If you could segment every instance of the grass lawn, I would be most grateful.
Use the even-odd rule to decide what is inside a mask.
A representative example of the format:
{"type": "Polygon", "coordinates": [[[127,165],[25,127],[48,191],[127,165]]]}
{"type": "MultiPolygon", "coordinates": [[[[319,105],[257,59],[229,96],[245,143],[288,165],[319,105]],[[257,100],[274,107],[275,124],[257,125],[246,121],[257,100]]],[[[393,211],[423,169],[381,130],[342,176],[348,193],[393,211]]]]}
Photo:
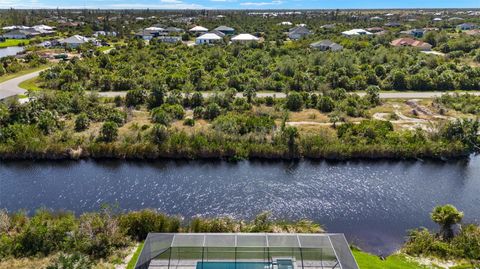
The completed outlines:
{"type": "Polygon", "coordinates": [[[143,248],[144,244],[144,242],[143,242],[141,243],[140,243],[137,249],[132,257],[132,258],[127,265],[127,268],[125,269],[134,269],[136,262],[143,248]]]}
{"type": "Polygon", "coordinates": [[[2,42],[0,42],[0,48],[3,48],[15,46],[19,46],[20,44],[24,45],[28,45],[29,44],[29,40],[25,39],[6,39],[6,41],[2,42]]]}
{"type": "Polygon", "coordinates": [[[38,81],[38,77],[34,77],[34,78],[27,80],[24,81],[19,84],[19,87],[29,91],[36,91],[43,90],[35,83],[38,81]]]}
{"type": "Polygon", "coordinates": [[[19,71],[20,72],[10,74],[6,74],[2,76],[0,76],[0,83],[17,77],[31,73],[37,71],[48,68],[48,67],[52,65],[48,64],[45,64],[47,65],[42,65],[38,67],[34,68],[31,68],[19,71]]]}
{"type": "Polygon", "coordinates": [[[430,267],[423,266],[413,261],[409,261],[405,256],[401,255],[395,255],[389,256],[386,260],[382,260],[378,257],[367,253],[356,250],[354,250],[353,253],[358,264],[360,269],[426,269],[430,267]]]}

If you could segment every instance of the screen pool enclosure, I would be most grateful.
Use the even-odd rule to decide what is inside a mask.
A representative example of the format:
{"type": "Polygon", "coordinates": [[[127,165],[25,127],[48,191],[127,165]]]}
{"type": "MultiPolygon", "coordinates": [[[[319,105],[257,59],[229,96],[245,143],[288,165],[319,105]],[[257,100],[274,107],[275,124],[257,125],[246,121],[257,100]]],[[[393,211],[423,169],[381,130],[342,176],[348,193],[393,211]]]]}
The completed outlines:
{"type": "Polygon", "coordinates": [[[358,266],[352,254],[348,244],[343,234],[308,234],[244,233],[149,233],[135,267],[139,269],[328,269],[358,269],[358,266]]]}

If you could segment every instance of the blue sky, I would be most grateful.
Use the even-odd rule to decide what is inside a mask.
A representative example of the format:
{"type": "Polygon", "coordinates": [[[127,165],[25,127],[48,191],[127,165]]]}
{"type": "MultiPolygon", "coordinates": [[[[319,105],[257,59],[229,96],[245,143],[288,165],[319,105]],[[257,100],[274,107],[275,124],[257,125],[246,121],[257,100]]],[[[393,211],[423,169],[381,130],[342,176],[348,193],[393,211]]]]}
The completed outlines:
{"type": "Polygon", "coordinates": [[[127,8],[175,9],[277,9],[302,9],[325,8],[329,9],[334,8],[428,8],[480,8],[480,0],[378,0],[0,0],[0,8],[85,8],[114,8],[118,9],[127,8]]]}

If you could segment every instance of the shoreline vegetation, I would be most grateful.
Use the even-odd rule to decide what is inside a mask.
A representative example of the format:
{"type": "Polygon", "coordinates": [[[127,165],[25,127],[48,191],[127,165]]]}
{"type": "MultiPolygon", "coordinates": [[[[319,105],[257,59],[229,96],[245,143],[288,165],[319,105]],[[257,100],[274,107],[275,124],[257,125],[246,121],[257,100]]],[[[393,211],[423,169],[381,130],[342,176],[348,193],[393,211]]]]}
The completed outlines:
{"type": "MultiPolygon", "coordinates": [[[[263,212],[250,221],[238,220],[228,217],[207,218],[197,217],[186,219],[180,216],[170,216],[151,209],[136,211],[124,212],[114,207],[105,206],[99,211],[76,215],[71,212],[57,212],[41,209],[30,215],[23,211],[9,213],[0,209],[0,268],[21,268],[25,264],[38,262],[43,268],[64,268],[64,264],[73,263],[84,265],[76,268],[111,268],[119,264],[127,264],[131,269],[148,232],[250,232],[293,233],[321,233],[325,232],[321,225],[305,219],[294,221],[273,220],[268,212],[263,212]],[[132,258],[129,262],[126,258],[133,250],[132,258]]],[[[471,268],[480,262],[480,249],[477,244],[480,239],[480,226],[468,223],[458,232],[453,233],[453,226],[461,221],[464,214],[451,205],[437,206],[432,212],[432,220],[440,225],[440,233],[434,233],[422,228],[410,231],[403,248],[390,256],[383,258],[364,252],[352,245],[352,251],[361,269],[412,269],[445,268],[444,264],[449,264],[449,268],[471,268]]]]}
{"type": "Polygon", "coordinates": [[[310,50],[306,44],[290,47],[286,44],[257,44],[222,46],[197,46],[192,48],[181,45],[167,45],[152,41],[147,45],[141,40],[132,40],[127,45],[117,46],[106,54],[87,46],[78,48],[83,58],[74,58],[67,62],[61,62],[42,72],[37,79],[28,81],[29,102],[20,104],[13,99],[0,105],[0,159],[7,160],[29,159],[144,159],[268,159],[272,160],[313,159],[339,160],[362,159],[429,159],[442,160],[465,158],[479,151],[479,114],[480,98],[469,95],[442,97],[422,103],[380,99],[379,94],[382,89],[404,90],[413,89],[431,90],[436,88],[444,90],[467,89],[462,83],[468,80],[476,85],[478,70],[467,66],[456,67],[449,59],[438,58],[405,48],[390,54],[390,49],[379,43],[377,47],[367,47],[373,57],[367,57],[366,51],[353,49],[339,53],[326,53],[310,50]],[[446,88],[441,76],[429,74],[428,78],[415,75],[418,68],[424,71],[435,67],[438,74],[449,74],[446,88]],[[257,93],[266,90],[285,93],[286,98],[258,97],[257,93]],[[101,98],[96,92],[122,91],[126,93],[125,97],[101,98]],[[455,78],[464,69],[470,70],[469,76],[462,79],[455,78]],[[354,90],[364,90],[366,95],[353,94],[354,90]],[[215,92],[207,97],[201,93],[211,91],[215,92]],[[414,69],[405,68],[406,63],[414,69]]]}

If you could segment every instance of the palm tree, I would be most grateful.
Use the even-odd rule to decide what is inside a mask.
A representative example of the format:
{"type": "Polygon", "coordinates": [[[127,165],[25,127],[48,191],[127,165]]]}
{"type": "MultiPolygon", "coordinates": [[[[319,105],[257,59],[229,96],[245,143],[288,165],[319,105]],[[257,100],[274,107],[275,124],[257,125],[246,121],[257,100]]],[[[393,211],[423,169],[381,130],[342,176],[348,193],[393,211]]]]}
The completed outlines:
{"type": "Polygon", "coordinates": [[[452,226],[460,222],[463,218],[464,214],[452,205],[448,204],[447,205],[435,207],[431,213],[431,219],[435,222],[440,225],[441,231],[441,235],[444,240],[448,240],[453,238],[453,231],[452,226]]]}

